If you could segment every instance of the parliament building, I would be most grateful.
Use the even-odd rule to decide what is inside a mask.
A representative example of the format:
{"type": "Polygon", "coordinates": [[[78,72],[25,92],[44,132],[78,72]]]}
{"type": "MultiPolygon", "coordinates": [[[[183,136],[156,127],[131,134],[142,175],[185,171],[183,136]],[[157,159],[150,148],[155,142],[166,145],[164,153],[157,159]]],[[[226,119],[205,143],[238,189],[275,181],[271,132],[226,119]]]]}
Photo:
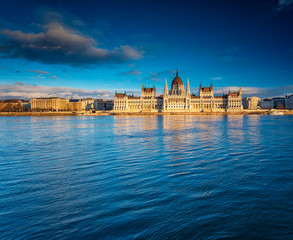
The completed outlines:
{"type": "Polygon", "coordinates": [[[158,96],[157,95],[156,87],[148,88],[142,86],[140,97],[131,96],[124,93],[115,93],[114,102],[114,113],[154,112],[238,112],[243,110],[242,103],[242,94],[241,89],[237,92],[230,92],[221,96],[214,96],[214,91],[212,83],[209,87],[204,87],[200,84],[198,96],[190,93],[189,81],[187,77],[186,89],[184,86],[183,82],[176,71],[176,77],[175,77],[172,82],[170,91],[168,90],[167,79],[165,79],[164,93],[158,96]]]}

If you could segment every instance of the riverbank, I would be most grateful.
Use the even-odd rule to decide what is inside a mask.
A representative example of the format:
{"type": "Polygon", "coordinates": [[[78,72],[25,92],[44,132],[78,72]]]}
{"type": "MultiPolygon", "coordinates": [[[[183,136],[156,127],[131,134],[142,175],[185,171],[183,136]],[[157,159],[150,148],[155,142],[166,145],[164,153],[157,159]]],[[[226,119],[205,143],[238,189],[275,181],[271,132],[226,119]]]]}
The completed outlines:
{"type": "Polygon", "coordinates": [[[102,116],[113,115],[113,112],[111,111],[99,111],[95,113],[85,112],[87,111],[77,112],[67,111],[64,111],[60,112],[0,112],[0,117],[3,116],[102,116]]]}
{"type": "MultiPolygon", "coordinates": [[[[59,112],[0,112],[0,116],[55,116],[98,116],[121,115],[131,115],[129,116],[136,115],[190,115],[268,115],[270,111],[268,110],[245,110],[241,112],[153,112],[131,113],[115,113],[112,111],[96,111],[95,113],[87,112],[73,112],[69,111],[59,112]]],[[[293,110],[275,110],[275,112],[281,112],[285,114],[283,115],[293,115],[293,110]]]]}
{"type": "MultiPolygon", "coordinates": [[[[267,110],[244,110],[241,112],[152,112],[132,113],[116,113],[113,115],[269,115],[271,111],[267,110]]],[[[277,112],[284,113],[284,115],[293,115],[293,110],[274,110],[274,112],[277,112]]]]}

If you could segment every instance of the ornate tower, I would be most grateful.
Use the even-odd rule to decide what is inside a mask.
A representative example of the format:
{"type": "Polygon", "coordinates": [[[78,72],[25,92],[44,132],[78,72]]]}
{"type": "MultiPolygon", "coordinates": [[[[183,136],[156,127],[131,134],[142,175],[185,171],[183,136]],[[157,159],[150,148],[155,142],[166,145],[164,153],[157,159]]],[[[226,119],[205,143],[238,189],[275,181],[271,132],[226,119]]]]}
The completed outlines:
{"type": "Polygon", "coordinates": [[[186,92],[186,97],[185,104],[186,102],[185,109],[190,109],[191,107],[191,98],[190,91],[189,78],[187,77],[186,92]]]}
{"type": "Polygon", "coordinates": [[[185,92],[183,83],[181,79],[178,74],[178,68],[176,72],[176,76],[173,80],[171,86],[170,94],[173,95],[185,95],[185,92]]]}
{"type": "Polygon", "coordinates": [[[201,82],[199,88],[198,92],[198,96],[202,95],[201,94],[202,87],[202,83],[201,82]]]}
{"type": "Polygon", "coordinates": [[[190,89],[189,82],[189,78],[187,78],[186,92],[186,95],[189,96],[190,94],[190,89]]]}
{"type": "Polygon", "coordinates": [[[168,95],[168,91],[167,80],[165,76],[165,80],[164,91],[164,95],[168,95]]]}

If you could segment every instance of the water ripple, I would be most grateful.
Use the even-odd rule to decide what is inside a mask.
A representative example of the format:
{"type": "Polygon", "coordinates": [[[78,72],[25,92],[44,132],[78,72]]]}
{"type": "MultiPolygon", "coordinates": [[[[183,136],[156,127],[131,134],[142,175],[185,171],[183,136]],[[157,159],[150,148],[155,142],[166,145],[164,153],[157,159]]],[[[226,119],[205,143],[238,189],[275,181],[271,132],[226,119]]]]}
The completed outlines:
{"type": "Polygon", "coordinates": [[[121,116],[89,117],[0,117],[0,239],[67,239],[71,238],[94,239],[281,239],[293,239],[293,147],[293,116],[284,116],[277,118],[270,116],[121,116]]]}

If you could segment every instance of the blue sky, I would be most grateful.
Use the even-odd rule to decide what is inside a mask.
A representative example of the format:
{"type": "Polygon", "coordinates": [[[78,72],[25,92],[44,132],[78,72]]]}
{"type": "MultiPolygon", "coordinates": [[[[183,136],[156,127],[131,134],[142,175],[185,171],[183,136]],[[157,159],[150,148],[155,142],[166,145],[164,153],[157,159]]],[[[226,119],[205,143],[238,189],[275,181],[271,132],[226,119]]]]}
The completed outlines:
{"type": "Polygon", "coordinates": [[[233,1],[175,1],[66,1],[19,1],[11,0],[2,5],[0,13],[0,98],[26,98],[46,96],[112,98],[115,90],[132,92],[138,95],[142,84],[149,86],[156,85],[159,92],[163,89],[165,76],[170,86],[177,67],[184,84],[188,76],[193,93],[197,92],[199,84],[208,85],[213,82],[218,94],[242,87],[245,96],[273,97],[293,93],[293,0],[233,1]]]}

